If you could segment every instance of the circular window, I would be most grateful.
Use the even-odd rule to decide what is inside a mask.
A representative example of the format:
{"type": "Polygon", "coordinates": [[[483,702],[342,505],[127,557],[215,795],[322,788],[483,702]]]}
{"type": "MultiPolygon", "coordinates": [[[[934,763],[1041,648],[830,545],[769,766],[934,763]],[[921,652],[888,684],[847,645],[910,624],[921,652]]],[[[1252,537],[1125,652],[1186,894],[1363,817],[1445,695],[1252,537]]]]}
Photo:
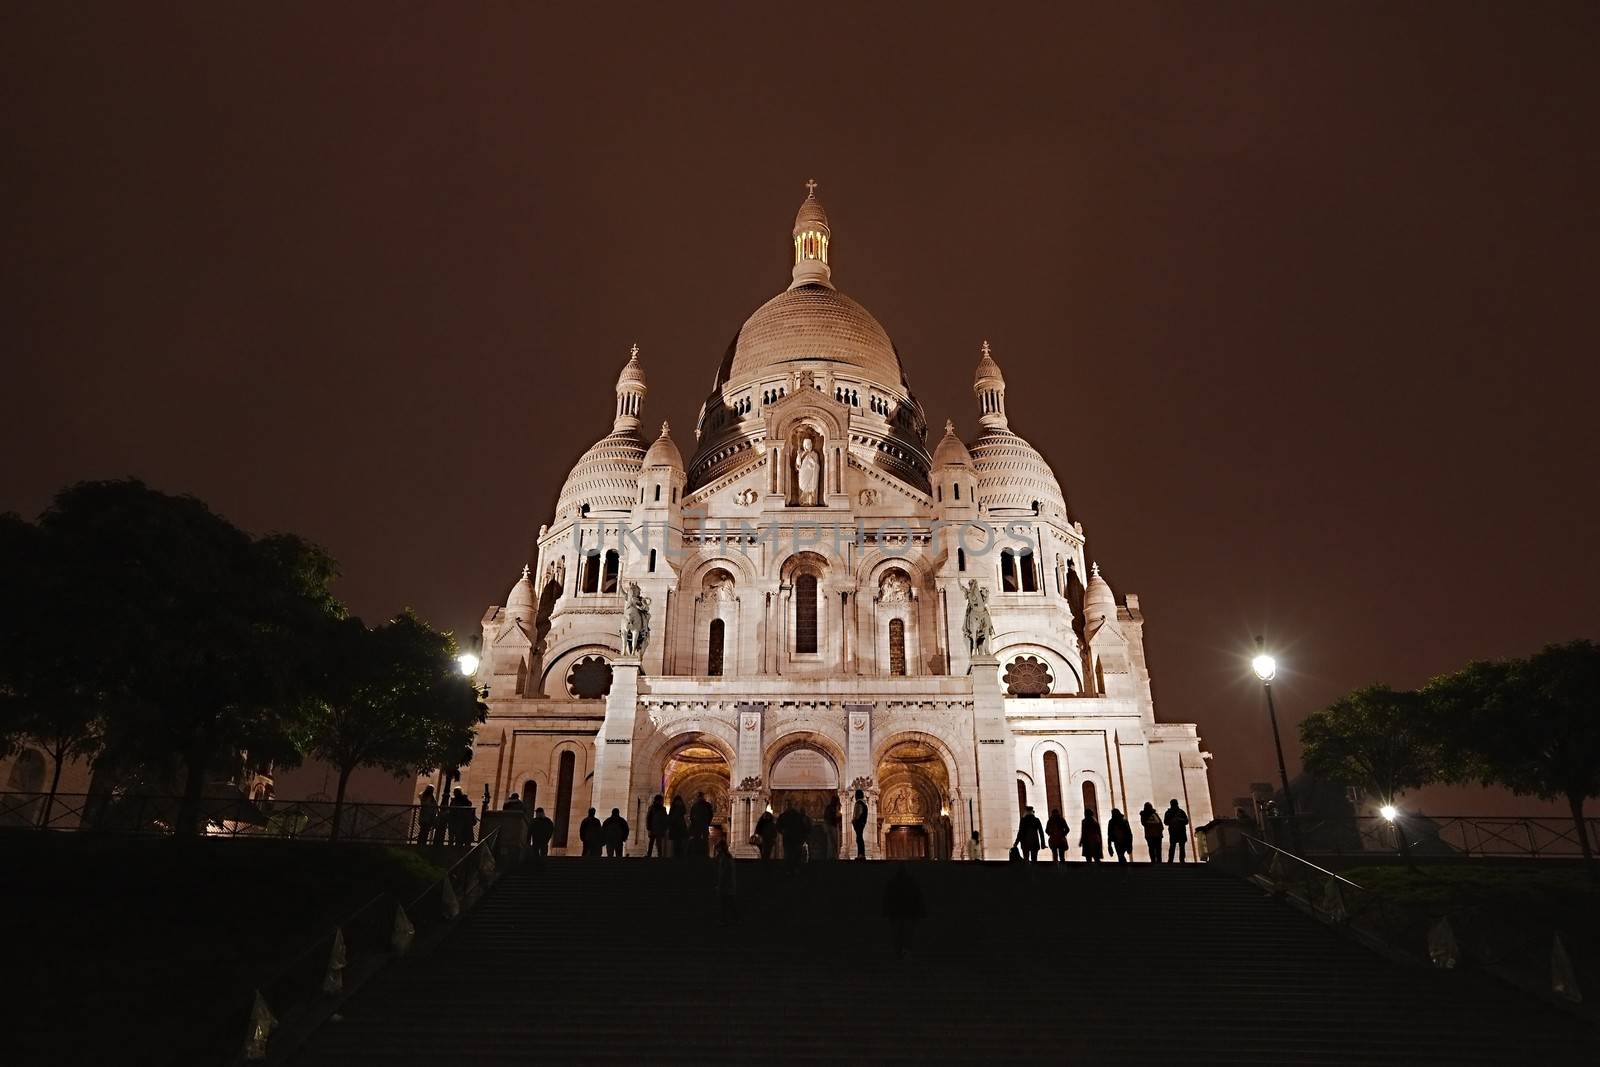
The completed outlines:
{"type": "Polygon", "coordinates": [[[576,661],[569,671],[567,678],[567,687],[572,696],[582,699],[597,699],[607,695],[611,687],[613,673],[611,665],[601,656],[587,656],[576,661]]]}
{"type": "Polygon", "coordinates": [[[1016,659],[1005,669],[1004,680],[1007,686],[1007,695],[1015,697],[1038,697],[1049,694],[1053,680],[1048,665],[1035,656],[1024,656],[1016,659]]]}

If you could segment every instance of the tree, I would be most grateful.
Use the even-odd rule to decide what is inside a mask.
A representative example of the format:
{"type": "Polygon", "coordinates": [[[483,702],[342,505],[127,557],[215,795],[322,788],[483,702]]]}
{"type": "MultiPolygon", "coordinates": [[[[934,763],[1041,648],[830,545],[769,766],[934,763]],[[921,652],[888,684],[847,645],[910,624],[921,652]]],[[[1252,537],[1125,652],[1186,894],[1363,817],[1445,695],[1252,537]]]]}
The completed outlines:
{"type": "Polygon", "coordinates": [[[75,663],[76,680],[111,696],[104,710],[104,741],[110,757],[147,766],[178,768],[184,780],[175,828],[181,833],[197,833],[208,772],[248,752],[253,761],[297,762],[299,755],[290,735],[312,689],[315,639],[342,610],[327,588],[337,573],[333,561],[317,547],[288,534],[254,538],[217,515],[196,498],[162,494],[135,480],[81,483],[62,491],[37,525],[49,542],[62,611],[73,620],[72,631],[55,636],[84,646],[75,663]]]}
{"type": "Polygon", "coordinates": [[[453,638],[430,628],[409,611],[372,630],[355,618],[344,619],[327,628],[316,700],[312,701],[299,728],[301,746],[307,753],[330,762],[338,771],[332,834],[338,836],[349,778],[358,766],[378,766],[397,775],[414,775],[455,758],[471,744],[475,727],[484,720],[486,709],[472,683],[459,672],[453,638]]]}
{"type": "Polygon", "coordinates": [[[50,784],[38,818],[41,825],[49,825],[64,766],[70,760],[91,757],[99,750],[106,696],[82,670],[82,645],[70,639],[73,620],[62,611],[65,599],[59,584],[60,571],[50,556],[51,543],[38,528],[13,515],[0,516],[0,754],[6,754],[26,741],[43,749],[53,762],[50,784]]]}
{"type": "MultiPolygon", "coordinates": [[[[1443,779],[1448,771],[1445,752],[1430,732],[1422,696],[1414,691],[1396,691],[1385,685],[1372,685],[1349,693],[1325,709],[1311,714],[1299,725],[1306,771],[1359,789],[1391,805],[1402,793],[1443,779]]],[[[1402,828],[1398,838],[1407,863],[1411,863],[1409,838],[1402,828]]]]}
{"type": "Polygon", "coordinates": [[[1593,641],[1582,640],[1550,646],[1525,659],[1472,663],[1459,672],[1435,679],[1424,689],[1437,735],[1446,747],[1460,756],[1455,778],[1502,786],[1516,794],[1567,800],[1587,869],[1593,879],[1600,880],[1584,818],[1585,799],[1600,795],[1600,649],[1593,641]]]}

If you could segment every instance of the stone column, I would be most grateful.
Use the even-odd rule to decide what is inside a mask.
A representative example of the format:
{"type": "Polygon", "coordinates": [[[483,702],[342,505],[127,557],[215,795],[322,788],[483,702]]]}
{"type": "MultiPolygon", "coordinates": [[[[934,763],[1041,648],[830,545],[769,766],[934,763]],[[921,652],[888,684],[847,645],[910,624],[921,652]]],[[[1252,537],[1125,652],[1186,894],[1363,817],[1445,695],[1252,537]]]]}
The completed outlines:
{"type": "Polygon", "coordinates": [[[978,782],[978,807],[984,859],[1007,859],[1010,844],[1004,838],[1014,836],[1019,819],[1015,786],[1016,778],[1012,740],[1005,719],[1004,697],[998,682],[998,659],[989,652],[972,655],[969,671],[972,680],[974,707],[974,731],[977,748],[978,782]]]}
{"type": "Polygon", "coordinates": [[[595,769],[591,800],[601,820],[608,816],[612,807],[621,808],[627,818],[632,765],[632,744],[637,715],[640,662],[636,657],[620,657],[612,662],[613,674],[612,685],[607,697],[605,717],[596,740],[595,769]]]}

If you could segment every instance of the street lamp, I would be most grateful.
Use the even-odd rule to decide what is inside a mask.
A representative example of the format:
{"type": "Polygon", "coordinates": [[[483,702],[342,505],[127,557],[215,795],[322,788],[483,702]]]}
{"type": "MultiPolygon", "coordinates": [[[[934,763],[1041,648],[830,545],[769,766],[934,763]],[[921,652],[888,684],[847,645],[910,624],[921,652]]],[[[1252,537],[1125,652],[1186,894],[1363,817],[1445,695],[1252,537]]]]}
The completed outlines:
{"type": "Polygon", "coordinates": [[[457,662],[462,676],[471,677],[476,675],[480,662],[479,657],[471,652],[467,652],[457,656],[457,662]]]}
{"type": "Polygon", "coordinates": [[[1292,843],[1297,854],[1302,852],[1298,829],[1297,812],[1286,768],[1271,687],[1271,683],[1276,673],[1276,663],[1274,658],[1266,653],[1262,636],[1256,636],[1257,655],[1252,659],[1252,668],[1262,683],[1270,719],[1281,782],[1284,794],[1292,843]]]}
{"type": "Polygon", "coordinates": [[[1380,809],[1380,814],[1387,822],[1394,823],[1398,815],[1398,810],[1393,804],[1385,804],[1380,809]]]}

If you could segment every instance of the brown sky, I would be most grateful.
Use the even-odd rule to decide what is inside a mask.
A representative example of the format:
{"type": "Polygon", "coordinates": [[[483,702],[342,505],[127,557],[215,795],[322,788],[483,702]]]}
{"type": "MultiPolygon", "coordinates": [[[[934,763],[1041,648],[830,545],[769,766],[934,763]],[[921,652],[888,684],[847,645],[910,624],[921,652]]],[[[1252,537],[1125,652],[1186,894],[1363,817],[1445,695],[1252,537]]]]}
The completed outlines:
{"type": "Polygon", "coordinates": [[[201,497],[247,528],[293,530],[322,542],[344,562],[343,597],[369,619],[411,604],[437,625],[466,630],[511,584],[571,462],[610,425],[612,383],[631,342],[641,344],[650,383],[646,424],[670,418],[684,447],[718,359],[745,316],[787,282],[788,228],[806,178],[817,177],[834,225],[835,281],[875,313],[895,339],[932,426],[976,427],[970,384],[980,339],[990,338],[1010,384],[1011,424],[1049,457],[1114,589],[1141,594],[1160,715],[1201,724],[1219,805],[1273,767],[1258,692],[1245,663],[1252,634],[1265,630],[1285,659],[1280,705],[1289,719],[1373,679],[1409,686],[1476,656],[1525,653],[1548,641],[1595,635],[1595,387],[1600,8],[1590,5],[1145,4],[1134,10],[982,7],[769,5],[600,7],[584,22],[550,5],[339,5],[5,5],[0,15],[0,507],[33,515],[66,482],[127,474],[201,497]]]}

